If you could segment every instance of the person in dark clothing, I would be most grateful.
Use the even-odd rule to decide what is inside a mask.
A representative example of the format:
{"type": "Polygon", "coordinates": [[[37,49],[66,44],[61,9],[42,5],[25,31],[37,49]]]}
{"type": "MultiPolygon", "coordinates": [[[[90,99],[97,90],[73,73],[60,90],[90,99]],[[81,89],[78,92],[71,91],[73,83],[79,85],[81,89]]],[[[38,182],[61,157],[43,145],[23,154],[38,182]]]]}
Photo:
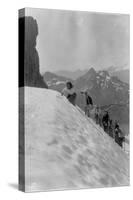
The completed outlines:
{"type": "Polygon", "coordinates": [[[93,105],[93,103],[92,98],[87,94],[89,93],[85,92],[86,102],[87,105],[93,105]]]}
{"type": "Polygon", "coordinates": [[[90,108],[91,110],[93,106],[93,102],[91,97],[89,96],[87,90],[85,93],[85,100],[86,104],[85,109],[85,116],[86,114],[89,118],[90,116],[90,108]]]}
{"type": "Polygon", "coordinates": [[[108,111],[105,111],[104,115],[103,116],[102,121],[103,127],[105,132],[108,133],[109,120],[109,116],[108,111]]]}
{"type": "Polygon", "coordinates": [[[109,136],[113,138],[114,138],[114,133],[113,124],[113,120],[110,119],[109,122],[109,136]]]}
{"type": "Polygon", "coordinates": [[[68,98],[69,102],[73,104],[74,105],[76,105],[76,100],[77,94],[74,92],[73,94],[69,94],[67,98],[68,98]]]}
{"type": "Polygon", "coordinates": [[[115,142],[122,147],[123,147],[123,143],[125,139],[124,135],[121,129],[120,130],[118,123],[117,126],[115,129],[115,142]]]}

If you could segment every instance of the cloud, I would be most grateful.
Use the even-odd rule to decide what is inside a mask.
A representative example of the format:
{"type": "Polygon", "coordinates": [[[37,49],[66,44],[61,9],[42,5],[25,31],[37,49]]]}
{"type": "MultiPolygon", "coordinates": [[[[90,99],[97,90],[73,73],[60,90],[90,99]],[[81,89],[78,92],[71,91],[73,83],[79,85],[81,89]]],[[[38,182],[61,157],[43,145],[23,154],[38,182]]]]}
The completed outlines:
{"type": "Polygon", "coordinates": [[[40,61],[40,66],[41,72],[51,69],[51,70],[68,69],[68,70],[73,69],[73,70],[79,68],[83,69],[90,66],[94,66],[97,70],[102,67],[107,67],[111,65],[123,65],[129,61],[129,15],[104,14],[84,12],[65,11],[42,9],[28,9],[27,15],[33,16],[37,21],[39,29],[39,33],[37,41],[37,49],[39,53],[40,61]]]}

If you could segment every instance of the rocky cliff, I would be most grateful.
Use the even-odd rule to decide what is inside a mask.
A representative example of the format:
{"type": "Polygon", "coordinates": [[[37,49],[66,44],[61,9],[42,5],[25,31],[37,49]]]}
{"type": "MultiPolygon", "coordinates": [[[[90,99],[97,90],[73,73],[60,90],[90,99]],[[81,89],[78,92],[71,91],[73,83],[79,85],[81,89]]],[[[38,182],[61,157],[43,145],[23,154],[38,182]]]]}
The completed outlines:
{"type": "Polygon", "coordinates": [[[22,17],[24,18],[19,18],[19,82],[20,80],[19,86],[28,86],[44,88],[48,88],[47,84],[45,82],[40,74],[39,67],[39,58],[38,53],[36,49],[36,40],[38,33],[38,28],[36,20],[31,17],[22,17]]]}

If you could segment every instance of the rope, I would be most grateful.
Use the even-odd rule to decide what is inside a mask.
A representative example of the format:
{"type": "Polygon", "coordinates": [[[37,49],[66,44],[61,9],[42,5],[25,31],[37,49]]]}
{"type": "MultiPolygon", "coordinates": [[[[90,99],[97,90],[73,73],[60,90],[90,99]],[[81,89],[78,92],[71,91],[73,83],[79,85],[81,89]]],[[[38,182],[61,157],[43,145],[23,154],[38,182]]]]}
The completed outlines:
{"type": "MultiPolygon", "coordinates": [[[[94,124],[95,123],[90,122],[92,121],[88,119],[90,118],[86,117],[88,116],[84,114],[82,110],[81,112],[81,109],[77,106],[78,109],[82,115],[84,115],[87,120],[89,120],[89,122],[93,125],[91,126],[95,127],[98,131],[99,132],[103,135],[103,132],[100,131],[94,124]]],[[[92,117],[91,119],[93,120],[92,117]]]]}

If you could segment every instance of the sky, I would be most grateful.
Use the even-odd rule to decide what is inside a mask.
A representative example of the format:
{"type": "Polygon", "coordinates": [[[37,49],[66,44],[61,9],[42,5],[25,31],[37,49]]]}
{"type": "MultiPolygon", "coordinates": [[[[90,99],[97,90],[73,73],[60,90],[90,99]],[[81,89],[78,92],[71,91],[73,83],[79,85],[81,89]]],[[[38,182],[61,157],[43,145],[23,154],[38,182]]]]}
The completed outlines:
{"type": "Polygon", "coordinates": [[[37,50],[39,54],[40,64],[40,71],[42,75],[46,71],[70,70],[72,71],[80,69],[83,70],[88,68],[93,67],[98,70],[112,66],[121,66],[125,65],[129,66],[129,15],[123,14],[108,14],[96,13],[80,11],[66,11],[62,10],[42,9],[26,8],[26,16],[31,16],[37,20],[38,27],[39,33],[37,37],[37,50]]]}

